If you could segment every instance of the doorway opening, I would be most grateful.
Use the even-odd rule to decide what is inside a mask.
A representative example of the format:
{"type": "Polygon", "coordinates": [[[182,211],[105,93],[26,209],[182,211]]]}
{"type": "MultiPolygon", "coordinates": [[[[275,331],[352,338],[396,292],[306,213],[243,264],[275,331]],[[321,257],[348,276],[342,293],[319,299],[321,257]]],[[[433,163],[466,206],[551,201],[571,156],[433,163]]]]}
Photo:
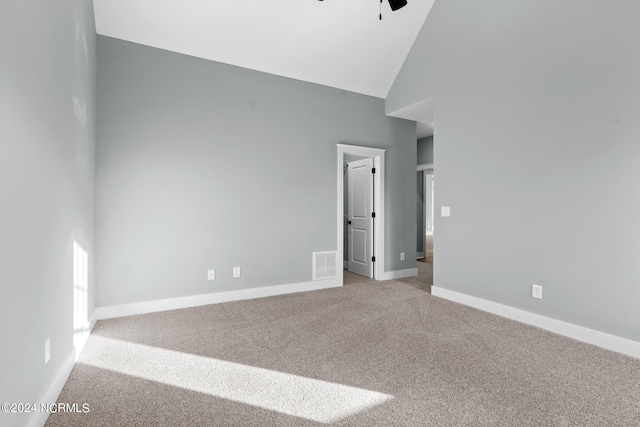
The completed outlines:
{"type": "MultiPolygon", "coordinates": [[[[337,185],[337,236],[338,260],[345,260],[349,255],[349,246],[345,246],[345,234],[351,238],[349,245],[353,245],[360,251],[355,254],[354,262],[365,261],[365,257],[369,258],[370,262],[368,266],[372,279],[382,280],[384,269],[384,161],[386,150],[373,148],[342,144],[337,144],[337,185]],[[364,199],[357,199],[354,204],[362,208],[356,214],[363,223],[367,216],[372,228],[370,233],[363,229],[362,223],[355,224],[352,216],[352,223],[348,224],[345,215],[345,195],[348,196],[348,188],[345,192],[345,177],[347,174],[344,167],[345,163],[353,163],[362,173],[368,168],[375,170],[371,183],[373,187],[371,202],[364,199]],[[366,247],[367,240],[371,242],[371,253],[367,254],[366,247]],[[366,203],[373,207],[372,212],[367,212],[366,203]],[[356,236],[352,236],[355,228],[356,236]]],[[[363,173],[358,176],[354,176],[354,181],[366,182],[368,178],[363,173]]],[[[340,283],[343,283],[343,269],[338,269],[340,283]]]]}
{"type": "Polygon", "coordinates": [[[434,217],[435,213],[434,204],[434,194],[435,182],[434,167],[433,163],[417,165],[417,236],[417,252],[418,266],[419,270],[425,269],[425,276],[430,283],[426,283],[431,287],[433,280],[433,257],[434,217]]]}
{"type": "Polygon", "coordinates": [[[374,241],[375,228],[373,222],[375,217],[374,198],[375,185],[374,181],[375,171],[372,158],[345,154],[344,181],[344,247],[344,269],[352,273],[369,278],[373,278],[374,254],[375,254],[374,241]]]}

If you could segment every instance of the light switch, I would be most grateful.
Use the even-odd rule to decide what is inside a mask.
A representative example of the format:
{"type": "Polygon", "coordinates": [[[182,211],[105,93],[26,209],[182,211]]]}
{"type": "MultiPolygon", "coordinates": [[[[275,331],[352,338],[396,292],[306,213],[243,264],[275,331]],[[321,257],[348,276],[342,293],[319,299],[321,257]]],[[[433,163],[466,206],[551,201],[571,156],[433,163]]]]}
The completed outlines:
{"type": "Polygon", "coordinates": [[[450,207],[446,206],[442,206],[441,209],[441,216],[444,217],[450,217],[450,207]]]}
{"type": "Polygon", "coordinates": [[[532,296],[533,298],[542,299],[542,286],[534,284],[532,284],[532,296]]]}

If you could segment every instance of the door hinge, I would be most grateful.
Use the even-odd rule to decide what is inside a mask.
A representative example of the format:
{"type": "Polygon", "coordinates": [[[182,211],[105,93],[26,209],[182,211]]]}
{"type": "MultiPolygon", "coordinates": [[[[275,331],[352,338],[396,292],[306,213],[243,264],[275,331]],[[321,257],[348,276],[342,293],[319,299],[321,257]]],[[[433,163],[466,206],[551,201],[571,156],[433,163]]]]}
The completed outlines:
{"type": "Polygon", "coordinates": [[[372,257],[372,262],[375,262],[376,258],[375,260],[375,256],[372,257]]]}
{"type": "Polygon", "coordinates": [[[376,168],[374,168],[376,167],[372,168],[372,173],[375,174],[376,172],[376,168]]]}
{"type": "Polygon", "coordinates": [[[376,216],[375,212],[372,212],[372,218],[375,218],[376,216]]]}

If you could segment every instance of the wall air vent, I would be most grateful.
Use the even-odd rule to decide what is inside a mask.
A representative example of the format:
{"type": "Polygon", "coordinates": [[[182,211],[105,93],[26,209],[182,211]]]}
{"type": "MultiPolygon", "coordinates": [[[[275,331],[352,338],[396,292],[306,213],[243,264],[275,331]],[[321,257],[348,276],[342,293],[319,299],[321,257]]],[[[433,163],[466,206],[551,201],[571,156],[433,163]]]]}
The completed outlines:
{"type": "Polygon", "coordinates": [[[334,278],[337,276],[337,266],[336,268],[337,252],[335,251],[329,251],[327,252],[313,252],[313,280],[321,280],[325,279],[334,278]]]}

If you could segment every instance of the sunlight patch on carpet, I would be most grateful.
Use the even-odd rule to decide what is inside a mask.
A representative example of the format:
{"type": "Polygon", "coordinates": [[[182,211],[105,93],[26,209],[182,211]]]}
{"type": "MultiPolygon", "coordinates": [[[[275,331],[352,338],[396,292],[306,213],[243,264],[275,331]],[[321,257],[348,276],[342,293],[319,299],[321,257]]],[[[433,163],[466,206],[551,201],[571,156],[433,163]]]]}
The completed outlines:
{"type": "Polygon", "coordinates": [[[79,363],[222,398],[309,420],[325,423],[335,422],[391,400],[394,396],[369,390],[246,365],[98,336],[93,334],[90,339],[91,343],[83,353],[79,363]]]}

